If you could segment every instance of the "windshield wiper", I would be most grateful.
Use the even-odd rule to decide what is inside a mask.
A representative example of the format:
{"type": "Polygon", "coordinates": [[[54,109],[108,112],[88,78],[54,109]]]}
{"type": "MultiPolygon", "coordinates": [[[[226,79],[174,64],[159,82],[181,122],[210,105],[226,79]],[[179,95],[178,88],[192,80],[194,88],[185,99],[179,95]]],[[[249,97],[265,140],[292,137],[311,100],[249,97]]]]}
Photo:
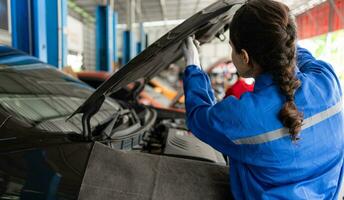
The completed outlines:
{"type": "Polygon", "coordinates": [[[5,126],[5,125],[10,118],[12,118],[12,115],[8,115],[0,124],[0,129],[5,126]]]}

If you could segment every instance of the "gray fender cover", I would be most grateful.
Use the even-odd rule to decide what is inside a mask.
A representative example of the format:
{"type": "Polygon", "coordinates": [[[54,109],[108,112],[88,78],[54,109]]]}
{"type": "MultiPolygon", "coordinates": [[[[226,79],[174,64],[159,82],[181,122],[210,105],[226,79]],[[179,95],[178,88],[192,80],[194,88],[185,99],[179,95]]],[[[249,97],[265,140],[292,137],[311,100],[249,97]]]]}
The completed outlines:
{"type": "Polygon", "coordinates": [[[93,147],[79,193],[79,199],[84,200],[105,199],[128,200],[197,200],[201,199],[214,200],[220,200],[231,199],[228,175],[228,167],[219,166],[211,163],[163,156],[154,155],[143,153],[126,152],[112,149],[100,143],[95,143],[93,147]]]}

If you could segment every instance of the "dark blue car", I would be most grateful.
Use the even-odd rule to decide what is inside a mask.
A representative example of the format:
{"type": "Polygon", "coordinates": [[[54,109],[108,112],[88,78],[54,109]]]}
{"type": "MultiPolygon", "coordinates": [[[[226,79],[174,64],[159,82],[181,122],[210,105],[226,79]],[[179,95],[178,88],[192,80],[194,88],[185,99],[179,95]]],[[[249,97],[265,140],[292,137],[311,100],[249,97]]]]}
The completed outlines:
{"type": "MultiPolygon", "coordinates": [[[[229,199],[228,170],[224,157],[218,152],[194,137],[185,127],[184,116],[173,112],[140,105],[132,99],[124,100],[115,100],[116,94],[124,86],[139,79],[144,79],[143,84],[181,57],[182,53],[180,47],[186,37],[193,34],[202,44],[211,40],[225,31],[230,18],[243,1],[237,0],[227,0],[217,2],[197,13],[159,39],[117,72],[95,90],[79,80],[75,79],[36,59],[10,47],[0,45],[0,199],[163,199],[229,199]]],[[[142,85],[137,85],[136,89],[142,89],[142,85]]]]}

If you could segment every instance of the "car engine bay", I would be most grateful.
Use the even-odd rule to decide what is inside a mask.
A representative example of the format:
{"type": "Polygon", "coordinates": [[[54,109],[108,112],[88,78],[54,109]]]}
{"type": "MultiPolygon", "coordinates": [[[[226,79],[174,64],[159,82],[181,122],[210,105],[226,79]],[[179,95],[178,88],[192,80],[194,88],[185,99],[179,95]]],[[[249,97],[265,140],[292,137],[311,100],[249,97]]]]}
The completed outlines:
{"type": "Polygon", "coordinates": [[[161,155],[204,161],[215,163],[221,165],[227,165],[223,155],[212,148],[195,137],[192,133],[188,131],[185,124],[184,113],[177,113],[174,111],[159,109],[142,105],[133,105],[127,104],[128,107],[116,117],[115,121],[109,122],[107,127],[103,127],[101,131],[98,131],[93,132],[102,136],[96,136],[95,139],[115,149],[121,149],[121,150],[145,152],[145,153],[161,155]],[[113,126],[113,130],[110,130],[109,126],[113,126]]]}

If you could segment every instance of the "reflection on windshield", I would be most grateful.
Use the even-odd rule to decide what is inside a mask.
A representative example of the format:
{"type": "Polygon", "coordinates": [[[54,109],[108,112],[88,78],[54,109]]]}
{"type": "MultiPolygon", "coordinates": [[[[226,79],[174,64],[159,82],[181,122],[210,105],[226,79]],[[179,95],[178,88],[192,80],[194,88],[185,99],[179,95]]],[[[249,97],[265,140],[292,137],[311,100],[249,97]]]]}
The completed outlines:
{"type": "MultiPolygon", "coordinates": [[[[18,68],[18,70],[14,67],[0,68],[0,105],[13,113],[16,117],[44,130],[70,132],[81,132],[81,115],[77,116],[73,119],[66,123],[65,119],[79,107],[93,91],[90,87],[61,73],[56,70],[50,68],[46,68],[44,64],[35,64],[33,68],[28,67],[18,68]],[[41,69],[36,66],[42,65],[41,69]]],[[[107,99],[97,114],[92,118],[91,123],[93,127],[103,122],[111,116],[115,111],[121,108],[113,99],[107,99]]]]}

